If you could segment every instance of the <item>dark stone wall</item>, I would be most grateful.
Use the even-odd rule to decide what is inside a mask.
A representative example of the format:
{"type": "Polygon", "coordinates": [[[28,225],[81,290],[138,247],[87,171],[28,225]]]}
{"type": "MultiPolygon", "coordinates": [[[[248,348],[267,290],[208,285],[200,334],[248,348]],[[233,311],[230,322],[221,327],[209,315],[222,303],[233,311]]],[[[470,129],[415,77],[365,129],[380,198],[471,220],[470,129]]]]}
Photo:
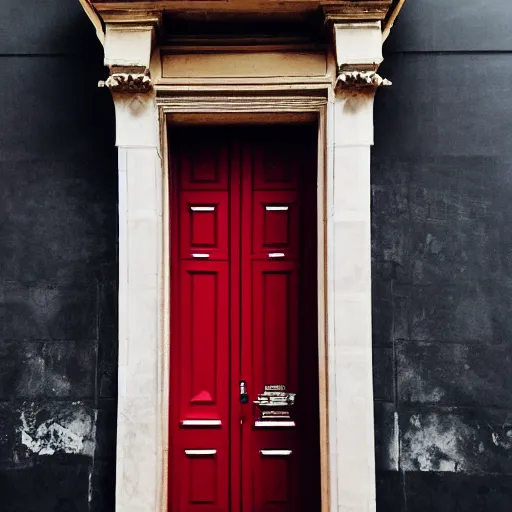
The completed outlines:
{"type": "Polygon", "coordinates": [[[0,512],[72,512],[113,510],[115,475],[116,354],[117,254],[117,182],[113,105],[107,91],[96,88],[97,81],[105,77],[101,47],[78,1],[36,0],[1,0],[0,5],[0,64],[5,81],[0,91],[0,512]]]}
{"type": "MultiPolygon", "coordinates": [[[[373,154],[373,282],[376,445],[379,512],[509,512],[512,508],[512,214],[512,31],[512,7],[509,0],[450,2],[443,0],[408,0],[387,44],[382,74],[395,84],[378,92],[376,103],[376,144],[373,154]]],[[[106,512],[113,510],[115,477],[117,213],[117,186],[113,107],[108,92],[95,87],[104,74],[100,44],[77,1],[51,0],[0,1],[0,60],[5,81],[0,98],[0,512],[106,512]]]]}
{"type": "Polygon", "coordinates": [[[509,0],[450,2],[443,0],[410,0],[405,6],[387,44],[382,74],[393,81],[393,87],[379,91],[376,101],[376,143],[372,159],[374,367],[378,502],[378,512],[503,512],[512,510],[512,96],[510,92],[512,80],[512,5],[509,0]]]}

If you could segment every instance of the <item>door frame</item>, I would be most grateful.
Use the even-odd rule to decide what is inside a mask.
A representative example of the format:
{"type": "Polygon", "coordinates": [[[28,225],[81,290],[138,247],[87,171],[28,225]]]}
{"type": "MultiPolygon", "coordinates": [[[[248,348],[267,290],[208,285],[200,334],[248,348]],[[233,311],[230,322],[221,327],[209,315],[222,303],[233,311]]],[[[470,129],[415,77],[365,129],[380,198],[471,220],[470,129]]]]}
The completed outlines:
{"type": "MultiPolygon", "coordinates": [[[[172,232],[173,220],[172,215],[176,213],[176,205],[171,204],[172,199],[177,197],[172,180],[177,174],[170,169],[173,156],[169,147],[169,130],[179,131],[179,127],[200,127],[205,125],[226,126],[242,125],[248,127],[278,124],[284,128],[300,125],[307,125],[316,129],[316,163],[314,171],[317,188],[315,199],[316,231],[317,242],[316,261],[318,277],[317,282],[317,323],[319,405],[320,435],[318,441],[320,445],[320,473],[322,510],[327,510],[328,498],[328,462],[327,421],[328,415],[327,392],[327,361],[325,320],[326,292],[325,251],[326,247],[325,230],[325,161],[326,101],[315,98],[302,98],[303,104],[297,107],[302,111],[291,112],[270,110],[275,106],[275,99],[270,100],[265,107],[266,112],[261,112],[261,98],[258,98],[258,108],[252,105],[253,98],[244,99],[245,110],[241,112],[213,112],[207,103],[203,104],[204,113],[190,112],[177,111],[175,106],[163,106],[161,112],[165,127],[161,133],[161,142],[164,156],[162,165],[164,189],[163,223],[165,236],[163,248],[164,252],[163,278],[164,284],[163,296],[164,318],[170,318],[172,306],[172,278],[171,265],[177,253],[172,244],[180,243],[172,232]]],[[[171,351],[175,342],[172,334],[171,321],[164,324],[167,330],[164,336],[163,373],[167,395],[163,398],[163,412],[173,407],[172,399],[173,395],[170,389],[171,351]]],[[[168,477],[165,481],[167,488],[163,490],[165,503],[161,508],[167,512],[174,509],[168,506],[168,499],[172,495],[170,482],[168,477]]],[[[171,453],[172,431],[169,420],[167,423],[168,433],[163,439],[165,453],[171,453]]],[[[165,475],[169,473],[172,454],[163,462],[165,475]]],[[[230,377],[236,382],[241,376],[230,367],[230,377]]],[[[230,427],[235,427],[235,419],[230,417],[230,427]]],[[[229,400],[238,400],[238,391],[235,399],[233,393],[229,400]]],[[[198,96],[193,103],[201,102],[198,96]]],[[[310,216],[314,213],[311,207],[310,216]]],[[[229,483],[233,483],[232,476],[229,483]]]]}
{"type": "MultiPolygon", "coordinates": [[[[245,125],[272,124],[294,125],[306,123],[317,126],[317,163],[316,170],[317,192],[317,238],[318,354],[320,438],[320,471],[322,512],[328,512],[329,506],[328,392],[327,375],[327,272],[326,189],[326,155],[327,99],[306,96],[298,99],[293,108],[284,106],[281,102],[288,103],[289,98],[270,98],[266,100],[258,97],[243,97],[238,99],[237,111],[233,111],[233,105],[223,102],[223,106],[219,106],[220,98],[215,99],[198,96],[186,98],[191,101],[189,109],[174,105],[165,101],[160,102],[160,141],[162,150],[162,167],[164,188],[163,207],[164,238],[163,243],[163,318],[170,318],[171,310],[171,272],[170,268],[172,249],[170,190],[173,186],[170,165],[171,157],[168,146],[169,126],[211,124],[241,124],[245,125]]],[[[163,369],[163,381],[162,412],[168,411],[172,404],[170,400],[170,353],[173,343],[170,330],[170,322],[164,322],[164,339],[162,359],[163,369]]],[[[163,450],[165,454],[169,454],[169,417],[164,418],[163,450]]],[[[163,483],[161,511],[167,511],[169,491],[167,477],[163,483]]],[[[163,474],[168,475],[168,456],[163,459],[164,470],[163,474]]]]}
{"type": "MultiPolygon", "coordinates": [[[[110,68],[110,77],[100,84],[112,92],[116,118],[116,142],[119,152],[119,371],[116,473],[116,510],[120,512],[166,512],[167,501],[168,419],[169,397],[168,358],[172,343],[169,336],[168,205],[167,186],[167,123],[199,121],[234,117],[241,122],[315,118],[320,119],[319,154],[322,192],[319,202],[323,211],[319,221],[320,275],[323,283],[319,303],[324,306],[319,319],[321,357],[322,471],[322,512],[374,512],[376,508],[372,365],[371,282],[371,211],[370,150],[373,143],[373,105],[376,89],[386,83],[376,72],[382,60],[383,24],[391,0],[379,2],[342,2],[322,9],[330,41],[313,49],[280,40],[271,46],[251,45],[238,39],[235,46],[214,47],[203,41],[200,47],[166,48],[157,1],[150,12],[148,2],[97,2],[104,24],[99,35],[105,50],[105,62],[110,68]],[[229,63],[232,49],[259,54],[257,67],[241,68],[229,63]],[[186,62],[191,51],[196,52],[194,73],[179,59],[169,74],[163,73],[166,56],[182,52],[186,62]],[[281,59],[295,61],[281,67],[281,59]]],[[[274,7],[288,3],[271,1],[274,7]]],[[[298,3],[312,5],[316,0],[298,3]]]]}

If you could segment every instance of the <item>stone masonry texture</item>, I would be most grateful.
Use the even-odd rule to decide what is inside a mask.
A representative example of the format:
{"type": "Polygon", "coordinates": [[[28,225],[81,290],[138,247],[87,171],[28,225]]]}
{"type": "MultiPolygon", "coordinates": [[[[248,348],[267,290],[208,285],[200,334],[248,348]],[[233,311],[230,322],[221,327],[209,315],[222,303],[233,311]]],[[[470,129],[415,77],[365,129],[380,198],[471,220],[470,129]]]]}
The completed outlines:
{"type": "Polygon", "coordinates": [[[0,61],[7,84],[0,90],[0,512],[106,512],[114,510],[117,361],[117,159],[114,144],[114,111],[109,93],[95,86],[105,76],[100,45],[78,1],[48,0],[4,1],[0,2],[0,61]]]}
{"type": "Polygon", "coordinates": [[[372,159],[372,250],[374,375],[378,512],[504,512],[512,509],[512,315],[512,142],[512,98],[510,94],[512,41],[508,27],[512,21],[512,5],[507,0],[454,2],[439,0],[419,0],[407,2],[385,47],[386,59],[380,74],[393,81],[393,87],[378,92],[376,103],[376,143],[372,159]]]}

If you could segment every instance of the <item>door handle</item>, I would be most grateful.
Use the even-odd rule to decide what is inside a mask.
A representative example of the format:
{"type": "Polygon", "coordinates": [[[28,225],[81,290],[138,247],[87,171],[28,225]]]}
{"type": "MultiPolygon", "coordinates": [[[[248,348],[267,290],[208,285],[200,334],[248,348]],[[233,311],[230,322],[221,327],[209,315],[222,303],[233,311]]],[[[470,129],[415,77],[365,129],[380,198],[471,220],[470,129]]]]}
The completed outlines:
{"type": "Polygon", "coordinates": [[[239,391],[240,389],[239,395],[240,403],[243,404],[247,404],[249,401],[249,397],[247,391],[247,385],[246,381],[242,380],[241,380],[239,384],[239,391]]]}

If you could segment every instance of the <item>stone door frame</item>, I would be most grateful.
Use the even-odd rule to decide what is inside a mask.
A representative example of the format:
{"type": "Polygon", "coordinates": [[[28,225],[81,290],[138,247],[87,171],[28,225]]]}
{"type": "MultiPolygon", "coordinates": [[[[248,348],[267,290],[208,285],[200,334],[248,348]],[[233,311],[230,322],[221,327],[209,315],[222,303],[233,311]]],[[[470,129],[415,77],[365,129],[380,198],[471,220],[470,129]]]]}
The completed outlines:
{"type": "MultiPolygon", "coordinates": [[[[248,125],[277,123],[287,125],[302,123],[315,124],[318,128],[317,184],[317,227],[318,241],[317,245],[318,303],[319,390],[321,462],[321,483],[323,510],[328,511],[329,487],[327,479],[329,474],[328,434],[327,369],[327,344],[326,329],[327,317],[326,306],[327,302],[326,289],[326,249],[327,245],[325,225],[326,213],[326,196],[325,150],[327,99],[304,95],[293,98],[273,94],[271,97],[241,97],[237,100],[226,101],[225,97],[209,98],[205,99],[199,96],[188,96],[181,105],[177,105],[167,99],[160,100],[161,140],[163,150],[163,161],[164,183],[169,183],[169,154],[167,150],[168,128],[176,124],[175,117],[179,119],[178,124],[197,125],[198,117],[212,124],[241,124],[248,125]]],[[[169,396],[169,364],[173,341],[168,330],[164,336],[170,343],[164,343],[163,363],[164,367],[164,391],[169,396]]],[[[164,275],[165,287],[163,293],[164,318],[168,318],[171,313],[169,297],[170,291],[170,265],[164,265],[164,275]]],[[[170,226],[170,205],[166,187],[164,203],[163,226],[170,226]]],[[[162,452],[168,454],[168,430],[162,436],[162,452]]],[[[170,244],[168,238],[164,248],[164,261],[170,262],[170,244]]],[[[162,491],[162,511],[167,511],[167,486],[162,491]]],[[[163,462],[164,472],[167,472],[167,457],[163,462]]],[[[169,329],[168,321],[164,329],[169,329]]],[[[169,484],[166,478],[163,485],[169,484]]],[[[167,420],[164,427],[168,427],[167,420]]]]}
{"type": "MultiPolygon", "coordinates": [[[[221,70],[212,76],[191,80],[166,80],[159,72],[162,68],[162,48],[156,44],[160,15],[146,12],[103,12],[104,32],[100,27],[96,13],[87,5],[105,49],[105,62],[112,74],[103,84],[112,91],[116,114],[116,144],[119,150],[119,369],[116,510],[120,512],[163,512],[167,510],[168,414],[169,404],[169,353],[173,345],[169,330],[170,300],[169,206],[167,129],[169,123],[222,122],[318,122],[318,274],[322,505],[322,512],[375,512],[375,481],[371,325],[371,282],[370,149],[373,143],[373,104],[376,88],[387,83],[376,72],[382,60],[382,9],[370,16],[364,9],[346,15],[334,9],[323,9],[332,39],[325,51],[326,74],[312,79],[305,63],[304,73],[288,77],[247,77],[237,81],[221,70]]],[[[273,47],[272,54],[294,49],[273,47]]],[[[379,2],[349,2],[352,6],[379,2]]]]}

